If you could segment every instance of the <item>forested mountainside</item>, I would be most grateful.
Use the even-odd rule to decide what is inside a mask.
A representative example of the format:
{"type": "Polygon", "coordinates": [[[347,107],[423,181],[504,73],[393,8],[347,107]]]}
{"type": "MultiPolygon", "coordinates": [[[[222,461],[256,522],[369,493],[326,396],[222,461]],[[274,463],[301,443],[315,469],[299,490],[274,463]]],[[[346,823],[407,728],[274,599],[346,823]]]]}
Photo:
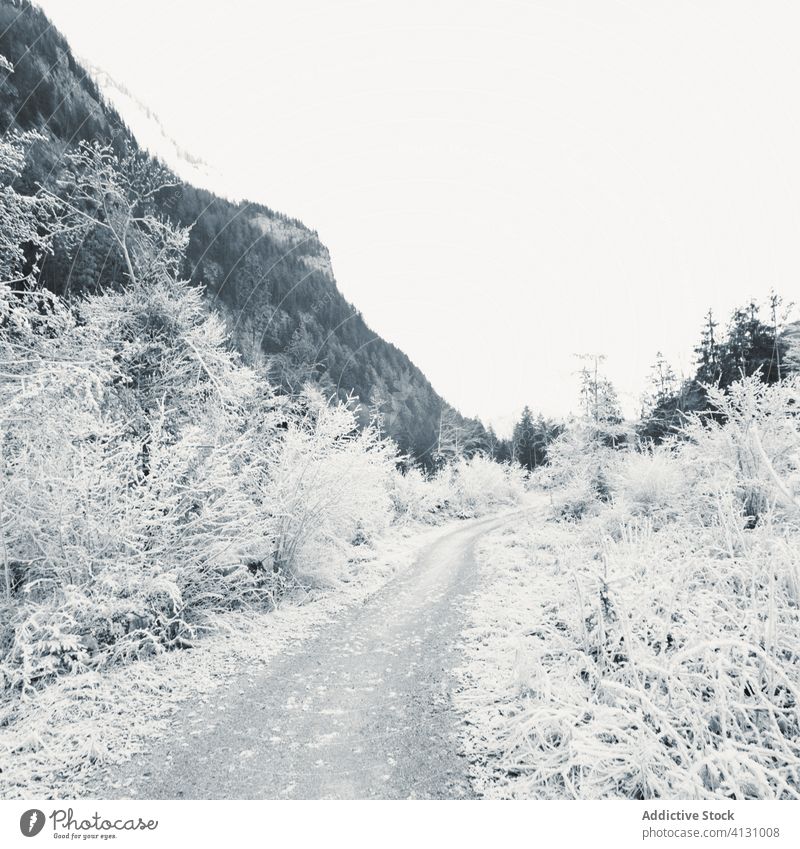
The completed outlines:
{"type": "MultiPolygon", "coordinates": [[[[351,393],[360,399],[362,422],[375,413],[382,414],[384,430],[403,450],[430,464],[441,441],[442,421],[481,442],[486,435],[480,424],[464,419],[444,402],[421,372],[402,351],[370,330],[358,310],[339,293],[328,252],[313,230],[262,205],[249,202],[234,203],[176,179],[175,187],[161,192],[154,199],[158,212],[182,228],[192,225],[183,274],[190,282],[205,286],[208,298],[225,317],[234,343],[249,364],[264,362],[274,382],[290,392],[312,379],[324,392],[344,397],[351,393]]],[[[135,139],[118,114],[107,104],[86,70],[75,59],[66,41],[40,10],[25,1],[0,0],[0,53],[9,63],[0,70],[0,132],[37,130],[45,137],[33,147],[21,182],[45,184],[57,190],[62,159],[67,151],[82,141],[110,144],[119,155],[138,149],[135,139]]],[[[76,246],[68,240],[58,240],[37,275],[44,285],[58,294],[74,295],[117,287],[124,278],[122,257],[105,232],[97,229],[76,246]]]]}

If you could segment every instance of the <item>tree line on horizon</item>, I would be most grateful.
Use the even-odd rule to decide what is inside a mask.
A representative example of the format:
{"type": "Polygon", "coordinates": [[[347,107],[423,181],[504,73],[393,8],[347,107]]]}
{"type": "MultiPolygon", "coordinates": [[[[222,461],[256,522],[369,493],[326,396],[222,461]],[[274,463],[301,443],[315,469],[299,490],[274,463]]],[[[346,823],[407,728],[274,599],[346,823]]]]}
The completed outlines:
{"type": "MultiPolygon", "coordinates": [[[[580,417],[605,432],[605,442],[615,447],[635,441],[640,444],[659,444],[669,437],[678,435],[691,414],[708,410],[708,388],[726,389],[744,377],[756,376],[767,385],[772,385],[799,368],[795,342],[800,338],[800,323],[789,320],[793,305],[773,291],[763,307],[755,299],[733,311],[724,328],[709,309],[705,316],[700,339],[694,350],[696,367],[693,376],[681,379],[661,352],[657,352],[642,399],[640,415],[631,427],[626,427],[614,386],[601,372],[604,356],[592,354],[580,355],[583,365],[578,372],[580,417]]],[[[548,463],[548,447],[565,431],[566,421],[535,414],[526,404],[508,439],[500,439],[489,427],[484,450],[500,462],[517,462],[530,471],[548,463]]]]}

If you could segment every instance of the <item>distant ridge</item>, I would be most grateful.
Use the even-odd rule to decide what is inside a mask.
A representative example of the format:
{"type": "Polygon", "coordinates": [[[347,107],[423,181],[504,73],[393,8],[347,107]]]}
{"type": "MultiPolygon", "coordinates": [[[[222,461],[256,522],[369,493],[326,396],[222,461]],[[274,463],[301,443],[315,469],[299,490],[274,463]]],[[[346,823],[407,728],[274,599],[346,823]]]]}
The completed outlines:
{"type": "MultiPolygon", "coordinates": [[[[184,180],[180,193],[163,212],[181,226],[193,225],[185,273],[191,281],[205,284],[210,300],[226,315],[235,344],[248,362],[268,361],[272,378],[289,390],[312,378],[324,391],[344,397],[352,393],[362,402],[364,419],[377,412],[383,417],[384,431],[395,439],[402,450],[429,464],[433,461],[443,415],[462,424],[468,421],[446,404],[421,371],[402,351],[370,330],[359,311],[344,298],[337,287],[328,251],[309,227],[257,203],[228,201],[185,180],[180,171],[202,164],[174,145],[155,114],[137,101],[136,108],[174,146],[174,161],[164,162],[184,180]]],[[[48,137],[38,148],[26,174],[32,183],[55,168],[66,148],[86,139],[110,143],[119,151],[132,147],[143,148],[112,103],[132,95],[109,77],[101,77],[102,85],[74,57],[66,41],[39,9],[26,0],[0,0],[0,51],[14,70],[0,69],[0,131],[37,129],[48,137]]],[[[59,251],[45,263],[41,282],[59,293],[69,278],[71,292],[115,286],[121,277],[116,263],[103,261],[102,245],[84,244],[78,258],[59,251]]],[[[486,433],[479,423],[468,422],[472,432],[486,433]]]]}

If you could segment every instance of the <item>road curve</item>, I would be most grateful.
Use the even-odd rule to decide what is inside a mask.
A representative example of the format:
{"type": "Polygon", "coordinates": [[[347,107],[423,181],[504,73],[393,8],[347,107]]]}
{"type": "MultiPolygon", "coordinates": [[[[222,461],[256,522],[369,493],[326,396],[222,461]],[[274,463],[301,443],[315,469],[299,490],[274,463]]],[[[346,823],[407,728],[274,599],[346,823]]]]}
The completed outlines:
{"type": "Polygon", "coordinates": [[[135,757],[115,774],[125,798],[198,799],[260,799],[463,798],[471,796],[466,764],[457,753],[458,718],[451,709],[450,698],[464,598],[474,587],[477,570],[473,551],[478,538],[512,518],[517,512],[464,523],[423,549],[412,568],[397,576],[362,606],[351,608],[293,651],[282,654],[262,674],[246,676],[215,692],[209,702],[178,713],[168,736],[152,743],[158,751],[135,757]]]}

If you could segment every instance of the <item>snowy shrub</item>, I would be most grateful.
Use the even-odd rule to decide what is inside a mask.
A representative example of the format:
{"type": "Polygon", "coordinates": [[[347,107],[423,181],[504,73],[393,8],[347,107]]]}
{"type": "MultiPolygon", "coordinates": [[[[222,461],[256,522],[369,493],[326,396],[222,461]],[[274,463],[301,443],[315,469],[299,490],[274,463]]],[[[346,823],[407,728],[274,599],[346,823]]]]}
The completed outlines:
{"type": "Polygon", "coordinates": [[[601,506],[595,489],[589,480],[576,479],[558,488],[552,495],[551,505],[555,516],[567,520],[578,520],[595,515],[599,512],[601,506]]]}
{"type": "Polygon", "coordinates": [[[32,254],[35,262],[51,250],[52,242],[51,236],[59,217],[59,208],[54,199],[40,192],[33,195],[21,195],[13,186],[24,170],[27,152],[34,143],[42,139],[41,135],[35,132],[22,133],[6,133],[0,140],[0,280],[17,286],[26,281],[30,273],[32,254]]]}
{"type": "Polygon", "coordinates": [[[546,488],[551,489],[553,509],[556,516],[567,519],[577,519],[596,514],[601,504],[609,501],[612,493],[608,475],[617,461],[618,452],[606,445],[597,429],[580,421],[574,421],[549,445],[548,456],[549,462],[543,477],[546,488]]]}
{"type": "Polygon", "coordinates": [[[742,547],[729,554],[718,527],[688,528],[682,520],[655,529],[647,517],[623,525],[617,540],[598,539],[595,519],[578,525],[554,524],[544,533],[539,525],[496,541],[488,550],[489,563],[502,564],[477,615],[478,635],[468,679],[489,692],[467,694],[475,745],[497,785],[492,794],[522,798],[794,798],[800,797],[800,622],[796,616],[800,575],[800,527],[764,517],[755,530],[743,534],[742,547]],[[506,678],[497,679],[498,662],[507,669],[506,678]]]}
{"type": "Polygon", "coordinates": [[[340,576],[352,544],[370,542],[390,521],[389,483],[395,472],[396,448],[392,442],[381,439],[377,430],[371,427],[358,430],[355,413],[345,404],[327,405],[322,397],[314,393],[306,397],[306,412],[288,422],[283,438],[265,447],[265,469],[261,490],[273,542],[273,565],[278,571],[316,582],[331,582],[340,576]]]}
{"type": "Polygon", "coordinates": [[[477,517],[499,507],[515,505],[521,501],[526,489],[526,472],[519,466],[495,462],[481,455],[476,455],[469,459],[460,458],[446,464],[430,476],[413,467],[404,473],[395,475],[391,483],[391,498],[395,515],[400,520],[435,522],[454,517],[461,518],[477,517]]]}
{"type": "Polygon", "coordinates": [[[521,501],[525,491],[525,472],[520,466],[497,463],[481,455],[476,455],[469,459],[460,459],[440,470],[432,483],[439,491],[439,497],[448,513],[460,518],[479,517],[495,507],[506,505],[511,506],[521,501]]]}
{"type": "Polygon", "coordinates": [[[660,448],[651,451],[627,451],[622,454],[610,475],[614,500],[629,510],[632,515],[657,516],[661,517],[673,513],[681,501],[684,491],[684,471],[668,449],[660,448]]]}
{"type": "Polygon", "coordinates": [[[390,478],[390,497],[395,517],[401,521],[435,522],[441,512],[443,491],[438,481],[434,481],[415,465],[403,472],[399,472],[390,478]]]}
{"type": "Polygon", "coordinates": [[[698,507],[706,515],[715,515],[720,493],[730,492],[739,500],[746,515],[753,524],[765,512],[774,507],[795,516],[800,510],[800,489],[797,478],[800,473],[800,423],[797,412],[800,401],[800,376],[794,375],[777,384],[769,385],[760,382],[756,376],[746,378],[725,390],[709,388],[710,401],[716,417],[695,415],[686,428],[687,443],[681,453],[684,469],[692,475],[698,497],[698,507]]]}
{"type": "MultiPolygon", "coordinates": [[[[92,342],[93,324],[77,325],[57,299],[46,309],[37,295],[14,302],[0,333],[0,355],[12,366],[0,381],[2,439],[0,443],[0,548],[6,628],[0,637],[0,674],[9,684],[29,686],[56,673],[186,643],[196,634],[203,610],[218,610],[259,598],[259,584],[241,561],[244,556],[269,550],[263,513],[252,493],[254,472],[241,440],[242,412],[218,403],[215,392],[194,409],[194,424],[176,428],[174,416],[168,428],[163,407],[153,417],[120,415],[131,409],[118,388],[120,375],[111,345],[92,342]]],[[[237,386],[245,388],[250,378],[245,374],[237,386]]]]}

